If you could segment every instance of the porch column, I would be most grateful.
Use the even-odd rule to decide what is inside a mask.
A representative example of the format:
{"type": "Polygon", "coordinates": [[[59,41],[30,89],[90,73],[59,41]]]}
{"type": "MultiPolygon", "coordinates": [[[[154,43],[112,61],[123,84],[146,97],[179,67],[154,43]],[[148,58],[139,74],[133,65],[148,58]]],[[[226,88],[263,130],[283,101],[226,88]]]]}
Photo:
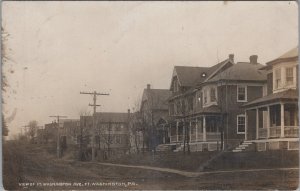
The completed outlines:
{"type": "Polygon", "coordinates": [[[165,130],[165,124],[163,124],[163,144],[165,144],[166,131],[165,130]]]}
{"type": "Polygon", "coordinates": [[[179,123],[180,122],[176,121],[176,142],[180,141],[179,140],[178,133],[178,127],[179,123]]]}
{"type": "Polygon", "coordinates": [[[247,111],[245,111],[245,140],[247,140],[247,136],[248,126],[248,118],[247,111]]]}
{"type": "Polygon", "coordinates": [[[256,139],[259,139],[259,108],[256,108],[256,139]]]}
{"type": "Polygon", "coordinates": [[[185,125],[186,125],[184,120],[182,128],[182,139],[181,137],[183,143],[185,139],[186,140],[185,138],[188,137],[184,134],[189,132],[185,132],[185,125]]]}
{"type": "Polygon", "coordinates": [[[206,116],[203,116],[203,141],[206,141],[206,116]]]}
{"type": "Polygon", "coordinates": [[[189,135],[189,142],[191,142],[191,134],[192,122],[192,118],[190,121],[189,135]]]}
{"type": "Polygon", "coordinates": [[[196,118],[196,132],[195,130],[196,134],[196,141],[198,141],[198,118],[196,118]]]}
{"type": "Polygon", "coordinates": [[[270,136],[270,106],[268,106],[267,109],[267,138],[271,137],[270,136]]]}
{"type": "Polygon", "coordinates": [[[284,135],[284,104],[282,103],[280,104],[281,108],[281,132],[280,137],[282,137],[283,139],[284,135]]]}

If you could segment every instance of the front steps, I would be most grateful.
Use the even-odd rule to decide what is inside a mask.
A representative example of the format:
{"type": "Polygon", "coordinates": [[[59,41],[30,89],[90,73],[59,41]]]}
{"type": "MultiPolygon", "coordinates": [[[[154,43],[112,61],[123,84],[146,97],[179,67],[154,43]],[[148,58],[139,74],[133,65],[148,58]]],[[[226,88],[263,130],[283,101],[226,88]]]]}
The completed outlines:
{"type": "Polygon", "coordinates": [[[161,144],[156,147],[156,151],[161,152],[171,151],[172,145],[165,144],[161,144]]]}
{"type": "Polygon", "coordinates": [[[238,146],[233,150],[231,151],[234,152],[241,152],[246,150],[249,146],[253,144],[253,142],[249,141],[243,141],[243,143],[238,146]]]}

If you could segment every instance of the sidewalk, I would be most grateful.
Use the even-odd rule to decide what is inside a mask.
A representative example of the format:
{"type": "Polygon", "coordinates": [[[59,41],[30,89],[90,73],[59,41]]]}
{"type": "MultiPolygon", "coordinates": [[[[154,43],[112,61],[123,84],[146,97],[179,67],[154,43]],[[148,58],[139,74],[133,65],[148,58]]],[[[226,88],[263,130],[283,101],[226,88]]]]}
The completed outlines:
{"type": "Polygon", "coordinates": [[[142,169],[159,171],[164,172],[177,174],[188,177],[196,177],[207,174],[229,173],[250,172],[267,171],[284,171],[299,170],[299,167],[289,168],[282,168],[264,169],[252,169],[234,170],[229,170],[213,171],[199,172],[195,172],[183,171],[174,169],[157,167],[145,166],[140,166],[130,165],[120,164],[106,163],[102,163],[98,162],[95,164],[98,164],[108,166],[122,167],[129,168],[137,168],[142,169]]]}

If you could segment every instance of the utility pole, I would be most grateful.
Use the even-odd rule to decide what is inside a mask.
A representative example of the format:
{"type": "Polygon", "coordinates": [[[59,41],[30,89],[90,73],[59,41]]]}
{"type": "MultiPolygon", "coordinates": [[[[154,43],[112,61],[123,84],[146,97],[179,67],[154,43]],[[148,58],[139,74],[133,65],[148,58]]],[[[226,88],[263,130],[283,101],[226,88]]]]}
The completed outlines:
{"type": "Polygon", "coordinates": [[[48,117],[57,118],[57,157],[60,158],[61,156],[60,140],[60,134],[59,119],[62,118],[67,118],[67,116],[63,116],[58,115],[54,116],[50,116],[48,117]]]}
{"type": "Polygon", "coordinates": [[[99,93],[95,91],[93,92],[80,92],[80,94],[86,94],[93,95],[93,104],[90,104],[88,105],[93,107],[93,121],[92,138],[92,161],[96,160],[95,159],[95,148],[96,146],[95,141],[95,137],[96,121],[96,107],[101,105],[97,105],[96,102],[97,104],[97,96],[102,95],[110,95],[107,93],[99,93]]]}

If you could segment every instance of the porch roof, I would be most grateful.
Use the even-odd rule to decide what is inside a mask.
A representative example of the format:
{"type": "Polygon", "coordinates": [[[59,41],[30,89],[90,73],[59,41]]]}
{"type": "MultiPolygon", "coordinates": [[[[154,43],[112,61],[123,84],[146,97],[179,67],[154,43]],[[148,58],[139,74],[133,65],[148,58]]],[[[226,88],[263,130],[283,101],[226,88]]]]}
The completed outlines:
{"type": "Polygon", "coordinates": [[[221,114],[221,109],[216,105],[210,105],[212,106],[202,108],[200,111],[196,112],[196,114],[221,114]]]}
{"type": "Polygon", "coordinates": [[[279,102],[282,101],[293,101],[297,102],[298,100],[298,91],[293,89],[289,89],[285,91],[272,94],[262,97],[243,105],[243,107],[248,108],[256,106],[258,106],[273,103],[279,102]]]}

